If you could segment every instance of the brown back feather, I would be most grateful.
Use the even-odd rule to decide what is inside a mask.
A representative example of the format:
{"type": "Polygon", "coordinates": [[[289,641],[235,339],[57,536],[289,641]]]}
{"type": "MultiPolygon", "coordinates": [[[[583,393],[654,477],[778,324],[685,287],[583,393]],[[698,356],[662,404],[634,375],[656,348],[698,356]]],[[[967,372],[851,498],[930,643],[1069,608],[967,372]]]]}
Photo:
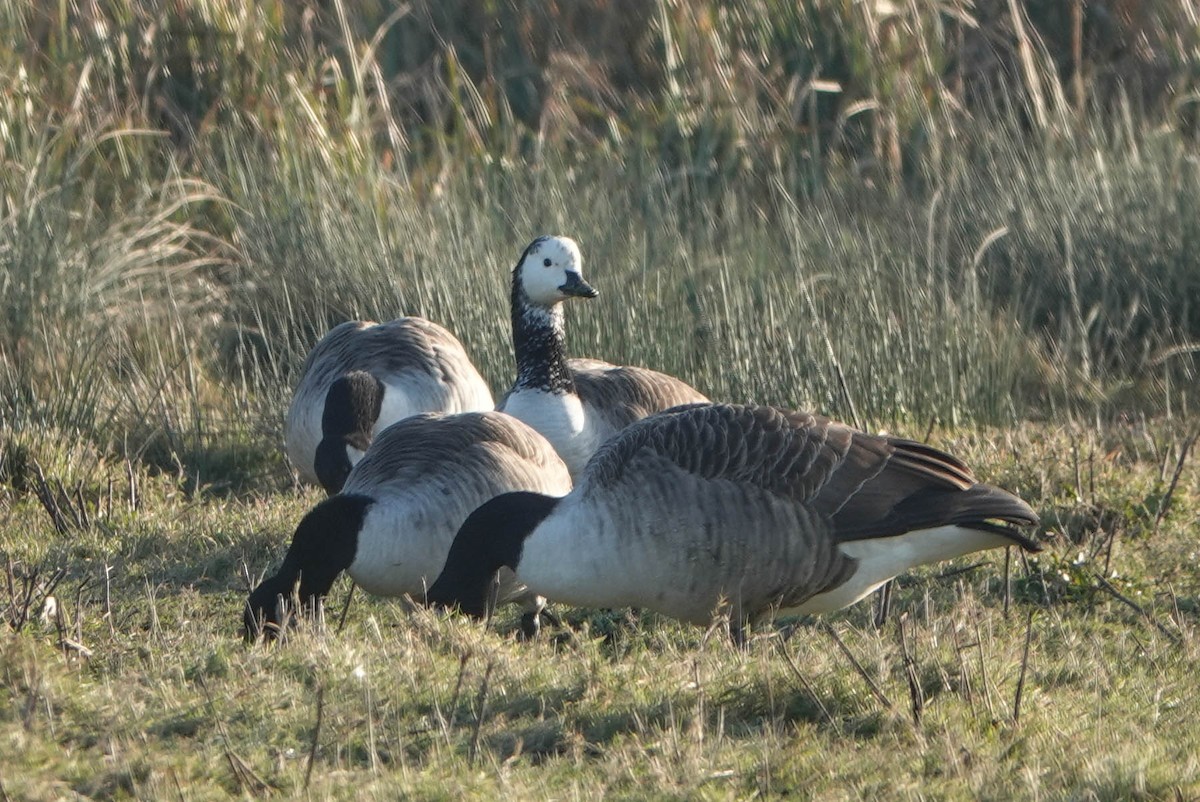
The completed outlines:
{"type": "Polygon", "coordinates": [[[672,376],[648,369],[628,366],[615,366],[605,362],[589,359],[573,359],[569,364],[580,400],[615,430],[619,430],[647,416],[672,407],[693,402],[707,402],[707,398],[684,382],[672,376]]]}
{"type": "MultiPolygon", "coordinates": [[[[665,412],[632,425],[598,452],[586,469],[583,483],[608,488],[618,484],[644,448],[701,478],[750,484],[806,506],[830,522],[837,541],[884,537],[947,523],[994,529],[984,522],[993,519],[1020,526],[1037,524],[1037,515],[1020,499],[1000,489],[976,483],[970,469],[958,459],[926,445],[902,439],[868,434],[817,415],[762,406],[700,404],[665,412]]],[[[1013,533],[1014,540],[1030,548],[1033,542],[1013,533]]]]}

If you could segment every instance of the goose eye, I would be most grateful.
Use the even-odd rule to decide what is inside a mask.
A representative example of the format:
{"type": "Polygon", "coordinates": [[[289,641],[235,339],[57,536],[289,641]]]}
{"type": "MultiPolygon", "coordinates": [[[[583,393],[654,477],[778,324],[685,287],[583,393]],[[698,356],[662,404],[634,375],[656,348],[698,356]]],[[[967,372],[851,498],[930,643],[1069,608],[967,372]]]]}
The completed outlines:
{"type": "Polygon", "coordinates": [[[549,258],[545,258],[543,261],[543,265],[546,267],[550,267],[552,264],[552,260],[549,258]]]}

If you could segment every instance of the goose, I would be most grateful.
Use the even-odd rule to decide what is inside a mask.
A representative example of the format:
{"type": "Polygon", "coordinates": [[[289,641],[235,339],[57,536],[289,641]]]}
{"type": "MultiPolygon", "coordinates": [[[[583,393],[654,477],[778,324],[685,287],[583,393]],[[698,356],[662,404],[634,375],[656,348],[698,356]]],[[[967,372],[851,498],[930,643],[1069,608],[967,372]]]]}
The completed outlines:
{"type": "Polygon", "coordinates": [[[456,535],[442,572],[428,592],[426,603],[479,616],[485,612],[487,586],[498,568],[512,569],[529,590],[556,602],[592,607],[644,607],[693,624],[707,624],[726,603],[733,640],[742,644],[746,625],[773,614],[825,613],[849,606],[904,570],[982,550],[1015,544],[1033,552],[1041,546],[1018,528],[1038,525],[1038,516],[1023,500],[999,488],[977,482],[969,468],[956,458],[921,443],[865,433],[817,415],[765,406],[699,404],[662,412],[631,425],[596,453],[565,498],[523,491],[496,496],[469,515],[456,535]]]}
{"type": "MultiPolygon", "coordinates": [[[[470,512],[498,494],[513,491],[529,491],[562,496],[571,488],[569,471],[548,443],[533,430],[505,413],[489,412],[451,414],[427,413],[408,417],[384,429],[349,474],[342,492],[318,503],[300,522],[279,571],[256,587],[247,600],[244,621],[248,637],[260,631],[276,632],[288,614],[288,601],[299,581],[298,597],[309,605],[327,593],[337,576],[344,570],[366,591],[377,595],[422,598],[426,588],[441,569],[456,531],[470,512]]],[[[544,601],[526,593],[504,571],[499,588],[500,601],[520,601],[527,609],[522,626],[528,636],[536,634],[539,612],[544,601]]]]}
{"type": "Polygon", "coordinates": [[[459,340],[442,326],[420,317],[405,317],[387,322],[347,321],[331,329],[308,354],[286,418],[284,431],[287,455],[305,482],[321,484],[330,495],[340,490],[353,464],[361,458],[372,438],[392,422],[422,412],[458,413],[494,409],[494,402],[488,385],[475,368],[459,340]]]}
{"type": "Polygon", "coordinates": [[[644,368],[614,365],[596,359],[568,359],[566,353],[563,302],[573,298],[592,299],[599,293],[581,277],[582,256],[578,245],[571,237],[543,236],[534,239],[524,250],[512,272],[511,300],[512,334],[517,370],[516,380],[497,408],[523,421],[548,438],[575,476],[601,444],[630,424],[653,413],[682,404],[709,400],[705,396],[675,377],[644,368]]]}

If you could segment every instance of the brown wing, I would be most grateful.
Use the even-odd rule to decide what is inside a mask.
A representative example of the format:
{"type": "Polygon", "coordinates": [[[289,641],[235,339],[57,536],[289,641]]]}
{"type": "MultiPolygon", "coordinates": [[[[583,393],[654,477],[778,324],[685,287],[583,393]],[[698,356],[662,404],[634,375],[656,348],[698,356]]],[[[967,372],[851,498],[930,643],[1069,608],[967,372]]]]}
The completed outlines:
{"type": "Polygon", "coordinates": [[[686,383],[672,376],[640,367],[618,366],[592,359],[573,359],[569,364],[579,397],[590,414],[602,419],[613,431],[618,431],[647,416],[679,405],[697,402],[706,402],[708,399],[686,383]]]}
{"type": "MultiPolygon", "coordinates": [[[[632,425],[600,451],[589,464],[584,482],[610,488],[622,481],[625,470],[645,448],[701,478],[753,485],[808,507],[829,522],[837,541],[884,537],[951,523],[998,529],[986,521],[997,520],[1016,525],[1035,525],[1039,518],[1022,500],[1000,489],[976,483],[973,474],[960,460],[921,443],[868,434],[813,414],[766,407],[731,405],[697,405],[657,415],[632,425]]],[[[1002,530],[1025,547],[1036,548],[1036,544],[1012,530],[1002,530]]]]}

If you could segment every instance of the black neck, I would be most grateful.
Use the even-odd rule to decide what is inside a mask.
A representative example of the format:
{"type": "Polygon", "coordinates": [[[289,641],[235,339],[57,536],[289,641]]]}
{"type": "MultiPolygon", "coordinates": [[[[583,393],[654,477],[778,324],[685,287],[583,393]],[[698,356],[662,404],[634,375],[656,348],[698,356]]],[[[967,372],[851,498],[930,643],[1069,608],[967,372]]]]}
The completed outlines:
{"type": "Polygon", "coordinates": [[[497,571],[506,566],[518,573],[526,539],[556,506],[558,498],[530,492],[512,492],[495,497],[478,508],[463,523],[452,544],[442,573],[429,589],[426,600],[429,604],[446,607],[458,607],[465,613],[479,618],[486,614],[492,581],[497,571]]]}
{"type": "Polygon", "coordinates": [[[384,389],[382,382],[375,376],[365,371],[352,371],[338,378],[327,392],[322,415],[322,433],[325,438],[355,434],[369,435],[381,412],[384,389]]]}
{"type": "Polygon", "coordinates": [[[259,622],[280,625],[290,609],[292,595],[299,580],[298,596],[303,605],[310,606],[327,593],[339,574],[350,567],[357,551],[358,535],[367,511],[373,502],[368,496],[338,495],[322,501],[305,516],[298,526],[288,551],[278,572],[261,583],[249,596],[245,613],[246,632],[249,637],[259,629],[259,622]]]}
{"type": "Polygon", "coordinates": [[[520,285],[519,273],[514,270],[511,304],[513,346],[517,365],[516,389],[536,389],[557,393],[574,393],[575,387],[567,362],[563,311],[561,303],[548,307],[532,303],[520,285]]]}

